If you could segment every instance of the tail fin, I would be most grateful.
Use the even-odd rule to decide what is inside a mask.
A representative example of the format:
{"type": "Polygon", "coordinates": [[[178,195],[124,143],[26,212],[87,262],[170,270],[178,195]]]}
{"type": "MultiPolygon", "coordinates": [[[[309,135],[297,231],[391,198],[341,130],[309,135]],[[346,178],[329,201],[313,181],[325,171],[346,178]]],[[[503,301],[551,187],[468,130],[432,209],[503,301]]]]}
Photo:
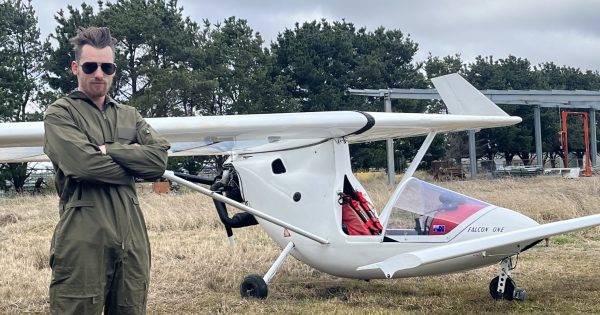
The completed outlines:
{"type": "Polygon", "coordinates": [[[509,116],[506,113],[458,74],[455,73],[434,78],[431,79],[439,94],[447,107],[450,114],[465,115],[488,116],[509,116]]]}

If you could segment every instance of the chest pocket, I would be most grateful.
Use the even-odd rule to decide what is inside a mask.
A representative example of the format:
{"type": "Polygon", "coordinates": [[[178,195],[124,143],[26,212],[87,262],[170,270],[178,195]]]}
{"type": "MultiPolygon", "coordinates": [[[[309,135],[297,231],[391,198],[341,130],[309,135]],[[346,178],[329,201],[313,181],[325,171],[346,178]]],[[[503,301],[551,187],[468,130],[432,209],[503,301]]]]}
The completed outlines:
{"type": "Polygon", "coordinates": [[[139,141],[137,134],[137,122],[135,112],[126,108],[121,107],[117,106],[117,115],[116,138],[119,143],[123,144],[127,144],[138,143],[139,141]]]}
{"type": "Polygon", "coordinates": [[[118,127],[117,130],[117,134],[119,143],[126,144],[137,143],[137,133],[135,128],[118,127]]]}

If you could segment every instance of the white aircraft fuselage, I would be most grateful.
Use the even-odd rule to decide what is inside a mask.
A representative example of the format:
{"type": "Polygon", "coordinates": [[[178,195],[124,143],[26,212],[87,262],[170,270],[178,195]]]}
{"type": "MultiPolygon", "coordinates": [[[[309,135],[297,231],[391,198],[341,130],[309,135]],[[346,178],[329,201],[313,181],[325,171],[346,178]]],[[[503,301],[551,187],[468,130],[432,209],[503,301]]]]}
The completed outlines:
{"type": "MultiPolygon", "coordinates": [[[[258,219],[260,225],[282,249],[291,241],[295,246],[291,254],[297,259],[319,270],[336,276],[361,279],[395,278],[430,275],[457,272],[497,263],[506,257],[519,253],[509,248],[506,253],[496,250],[492,253],[471,254],[396,272],[389,275],[378,269],[357,270],[363,266],[370,265],[401,254],[496,234],[500,234],[538,225],[534,220],[511,210],[491,205],[486,205],[459,224],[450,232],[444,235],[416,235],[410,228],[393,230],[383,222],[386,231],[380,235],[346,235],[342,229],[342,210],[338,200],[338,193],[342,191],[345,176],[357,191],[367,192],[352,174],[348,144],[343,141],[330,140],[318,145],[281,151],[234,156],[231,162],[239,174],[243,196],[248,205],[265,213],[284,220],[328,240],[329,244],[321,244],[264,220],[258,219]],[[273,170],[273,163],[284,165],[284,169],[273,170]],[[294,195],[302,197],[294,202],[294,195]]],[[[397,205],[399,201],[389,200],[397,205]]],[[[396,212],[400,209],[392,207],[396,212]]]]}

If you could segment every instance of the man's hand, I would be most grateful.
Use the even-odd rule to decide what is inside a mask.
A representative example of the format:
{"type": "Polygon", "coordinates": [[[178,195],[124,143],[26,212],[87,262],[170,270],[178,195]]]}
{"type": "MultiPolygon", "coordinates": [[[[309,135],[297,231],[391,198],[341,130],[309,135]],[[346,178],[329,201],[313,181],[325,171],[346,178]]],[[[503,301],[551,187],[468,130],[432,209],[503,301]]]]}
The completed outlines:
{"type": "MultiPolygon", "coordinates": [[[[106,151],[106,147],[105,145],[102,145],[98,146],[99,150],[103,153],[102,154],[106,155],[107,154],[106,151]]],[[[137,143],[133,143],[129,145],[139,146],[141,146],[137,143]]]]}

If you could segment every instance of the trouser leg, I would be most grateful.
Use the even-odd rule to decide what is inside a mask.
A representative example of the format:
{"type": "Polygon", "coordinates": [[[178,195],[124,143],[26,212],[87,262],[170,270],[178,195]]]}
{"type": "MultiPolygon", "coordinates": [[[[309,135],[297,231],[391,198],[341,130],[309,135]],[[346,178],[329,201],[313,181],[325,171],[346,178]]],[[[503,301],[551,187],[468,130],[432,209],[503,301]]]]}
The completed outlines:
{"type": "Polygon", "coordinates": [[[53,240],[51,251],[51,257],[52,277],[49,291],[51,312],[55,314],[101,314],[104,304],[103,288],[105,281],[105,263],[109,258],[103,245],[105,241],[103,231],[86,217],[86,209],[74,208],[68,210],[57,226],[53,240]]]}
{"type": "Polygon", "coordinates": [[[145,314],[149,282],[150,262],[150,249],[144,222],[142,217],[138,217],[135,211],[131,217],[130,233],[128,239],[125,243],[122,260],[115,265],[115,273],[110,287],[110,291],[106,297],[106,302],[105,314],[145,314]]]}
{"type": "Polygon", "coordinates": [[[145,281],[137,279],[128,278],[124,276],[127,272],[126,263],[122,262],[117,264],[115,275],[108,294],[106,297],[105,315],[118,314],[146,314],[146,302],[148,283],[145,281]]]}

